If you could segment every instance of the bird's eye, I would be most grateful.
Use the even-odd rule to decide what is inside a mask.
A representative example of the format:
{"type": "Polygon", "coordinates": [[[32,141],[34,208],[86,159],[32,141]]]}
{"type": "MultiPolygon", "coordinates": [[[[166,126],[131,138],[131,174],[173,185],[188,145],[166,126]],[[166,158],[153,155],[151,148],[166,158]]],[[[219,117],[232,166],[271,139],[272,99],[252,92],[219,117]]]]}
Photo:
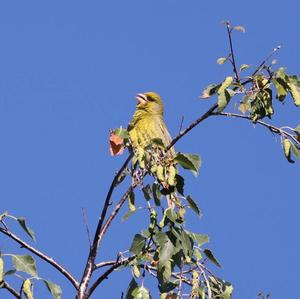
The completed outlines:
{"type": "Polygon", "coordinates": [[[147,101],[151,102],[155,101],[154,100],[152,97],[148,96],[147,97],[147,101]]]}

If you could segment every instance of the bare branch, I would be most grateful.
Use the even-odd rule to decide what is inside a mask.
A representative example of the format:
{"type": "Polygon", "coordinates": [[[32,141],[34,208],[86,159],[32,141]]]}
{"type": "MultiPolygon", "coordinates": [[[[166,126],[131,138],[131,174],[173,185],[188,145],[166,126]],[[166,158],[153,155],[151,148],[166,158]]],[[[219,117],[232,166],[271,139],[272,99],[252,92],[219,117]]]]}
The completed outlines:
{"type": "MultiPolygon", "coordinates": [[[[296,144],[300,146],[300,142],[291,134],[281,128],[275,126],[260,120],[259,120],[255,123],[261,125],[267,128],[273,133],[290,138],[296,144]]],[[[212,115],[220,115],[230,117],[240,118],[252,121],[251,117],[249,116],[234,113],[222,112],[215,112],[217,113],[212,113],[212,115]]]]}
{"type": "Polygon", "coordinates": [[[20,293],[18,292],[5,281],[3,281],[1,287],[2,288],[6,289],[9,292],[16,298],[18,299],[22,299],[22,297],[20,293]]]}
{"type": "Polygon", "coordinates": [[[46,255],[40,251],[36,249],[24,241],[14,234],[8,230],[0,227],[0,232],[4,234],[15,241],[21,245],[21,247],[26,248],[26,249],[39,257],[55,268],[70,281],[75,288],[78,289],[79,284],[73,276],[64,268],[57,262],[52,258],[46,255]]]}

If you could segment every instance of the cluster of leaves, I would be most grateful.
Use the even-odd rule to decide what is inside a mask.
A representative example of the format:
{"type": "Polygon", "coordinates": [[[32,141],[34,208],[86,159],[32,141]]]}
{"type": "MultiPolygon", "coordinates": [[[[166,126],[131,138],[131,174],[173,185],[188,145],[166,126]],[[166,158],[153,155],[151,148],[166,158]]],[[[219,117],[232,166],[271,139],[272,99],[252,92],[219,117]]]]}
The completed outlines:
{"type": "MultiPolygon", "coordinates": [[[[37,271],[35,259],[30,255],[19,255],[8,253],[0,253],[0,288],[7,289],[9,285],[8,282],[10,276],[15,277],[21,281],[20,285],[22,285],[17,289],[21,291],[15,291],[19,296],[18,298],[34,299],[33,286],[35,282],[39,281],[43,282],[54,299],[61,299],[62,291],[59,285],[56,284],[39,276],[37,271]]],[[[0,215],[1,230],[8,230],[7,224],[5,222],[5,218],[9,218],[15,220],[31,239],[35,242],[35,235],[31,228],[27,224],[25,218],[17,218],[5,212],[0,215]]],[[[13,289],[9,287],[11,290],[13,289]]]]}
{"type": "MultiPolygon", "coordinates": [[[[274,96],[279,102],[284,103],[289,94],[296,106],[300,106],[300,80],[299,76],[287,74],[285,68],[281,67],[273,70],[274,66],[278,61],[274,60],[269,64],[267,64],[268,59],[264,60],[252,73],[244,75],[246,70],[250,70],[250,66],[246,64],[242,64],[238,69],[233,58],[233,52],[226,57],[222,57],[217,60],[218,65],[229,61],[234,67],[234,76],[227,76],[223,82],[216,84],[211,84],[204,89],[201,99],[207,99],[217,95],[218,101],[217,113],[221,114],[232,100],[237,98],[238,108],[244,116],[250,119],[254,124],[266,118],[271,118],[275,111],[273,100],[274,96]]],[[[270,126],[271,131],[280,135],[285,156],[289,162],[293,163],[291,154],[300,159],[300,125],[296,128],[284,127],[275,129],[270,126]],[[288,129],[287,133],[282,129],[288,129]]],[[[268,58],[277,51],[281,47],[276,47],[268,58]]],[[[237,28],[233,27],[231,30],[237,28]]]]}
{"type": "MultiPolygon", "coordinates": [[[[136,298],[151,298],[150,291],[144,285],[145,272],[156,277],[161,298],[179,298],[184,288],[183,283],[189,290],[190,298],[230,298],[233,289],[231,285],[213,275],[206,265],[207,260],[211,260],[215,265],[222,267],[209,249],[203,249],[202,246],[209,241],[208,236],[186,230],[184,226],[186,210],[191,209],[200,217],[201,213],[197,204],[190,195],[184,196],[184,179],[178,172],[178,165],[190,171],[197,176],[201,161],[199,156],[194,154],[174,153],[170,154],[160,139],[155,139],[144,149],[137,149],[134,153],[131,172],[135,179],[141,168],[154,178],[154,183],[144,186],[142,182],[142,193],[146,201],[149,214],[149,225],[147,229],[134,236],[130,249],[132,255],[127,264],[132,270],[133,277],[129,285],[125,299],[136,298]]],[[[128,200],[129,211],[123,217],[124,221],[142,207],[136,206],[136,195],[131,191],[128,200]]],[[[125,139],[129,138],[124,129],[116,129],[113,134],[125,139]]],[[[123,144],[128,144],[126,139],[123,144]]]]}
{"type": "MultiPolygon", "coordinates": [[[[144,286],[144,279],[145,273],[149,273],[153,276],[157,278],[160,298],[179,298],[184,290],[189,289],[190,298],[219,298],[230,299],[233,288],[230,284],[216,277],[212,273],[207,267],[207,260],[209,260],[219,267],[222,267],[210,249],[203,249],[203,245],[209,241],[209,236],[196,233],[187,230],[184,228],[186,208],[191,208],[199,217],[201,214],[198,206],[191,196],[183,197],[186,202],[183,204],[165,208],[162,207],[162,195],[157,182],[154,182],[152,186],[148,185],[143,188],[144,192],[144,196],[148,203],[150,215],[150,219],[148,228],[140,233],[135,235],[131,245],[130,250],[134,258],[129,261],[127,266],[131,267],[133,277],[129,285],[125,299],[140,298],[146,299],[151,298],[150,291],[144,286]],[[139,278],[142,282],[139,284],[139,278]]],[[[130,200],[129,208],[132,209],[133,202],[130,200]]]]}

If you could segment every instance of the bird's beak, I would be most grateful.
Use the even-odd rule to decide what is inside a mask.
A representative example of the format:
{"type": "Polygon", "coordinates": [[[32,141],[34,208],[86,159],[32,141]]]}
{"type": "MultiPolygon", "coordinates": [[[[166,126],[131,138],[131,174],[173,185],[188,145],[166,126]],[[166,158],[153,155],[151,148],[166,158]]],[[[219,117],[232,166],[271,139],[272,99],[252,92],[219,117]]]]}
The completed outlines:
{"type": "Polygon", "coordinates": [[[140,93],[136,95],[136,100],[137,100],[139,104],[144,105],[148,102],[147,99],[146,95],[142,93],[140,93]]]}

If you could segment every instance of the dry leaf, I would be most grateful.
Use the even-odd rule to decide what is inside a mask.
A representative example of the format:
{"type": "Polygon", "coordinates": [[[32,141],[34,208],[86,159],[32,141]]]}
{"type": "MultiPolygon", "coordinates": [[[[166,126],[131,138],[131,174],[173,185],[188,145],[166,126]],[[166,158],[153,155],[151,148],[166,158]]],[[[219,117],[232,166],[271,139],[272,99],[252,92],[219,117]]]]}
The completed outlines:
{"type": "Polygon", "coordinates": [[[119,136],[115,134],[113,133],[115,132],[111,132],[110,135],[109,141],[110,145],[110,148],[109,146],[111,156],[121,155],[122,154],[124,150],[124,146],[123,139],[119,136]]]}
{"type": "Polygon", "coordinates": [[[246,30],[245,29],[243,26],[234,26],[233,29],[237,30],[243,33],[245,33],[246,30]]]}

